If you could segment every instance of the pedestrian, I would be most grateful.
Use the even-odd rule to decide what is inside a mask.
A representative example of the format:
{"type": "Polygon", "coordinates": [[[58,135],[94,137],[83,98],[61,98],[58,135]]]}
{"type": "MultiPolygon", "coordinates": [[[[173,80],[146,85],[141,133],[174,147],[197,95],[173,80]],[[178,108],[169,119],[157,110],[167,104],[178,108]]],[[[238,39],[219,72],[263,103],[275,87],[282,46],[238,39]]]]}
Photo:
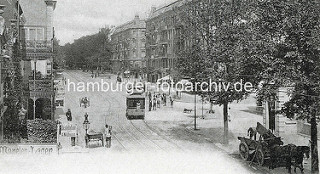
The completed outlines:
{"type": "Polygon", "coordinates": [[[109,148],[111,147],[111,129],[107,129],[106,138],[106,147],[109,148]]]}
{"type": "Polygon", "coordinates": [[[105,131],[106,141],[106,147],[109,148],[111,147],[111,125],[110,127],[107,123],[106,126],[104,127],[106,127],[105,131]]]}
{"type": "Polygon", "coordinates": [[[149,99],[149,111],[151,111],[152,105],[152,101],[153,100],[149,99]]]}
{"type": "Polygon", "coordinates": [[[161,99],[162,104],[164,100],[163,95],[164,94],[160,94],[161,98],[161,99]]]}
{"type": "Polygon", "coordinates": [[[72,119],[71,110],[69,108],[68,111],[66,113],[67,121],[72,121],[72,119]]]}
{"type": "Polygon", "coordinates": [[[159,96],[157,99],[157,108],[161,108],[160,107],[161,100],[159,96]]]}
{"type": "Polygon", "coordinates": [[[156,99],[157,98],[153,97],[153,110],[156,110],[156,99]]]}
{"type": "Polygon", "coordinates": [[[163,101],[165,107],[166,105],[166,94],[163,94],[163,101]]]}
{"type": "Polygon", "coordinates": [[[171,107],[173,107],[173,100],[171,96],[170,97],[169,101],[170,100],[171,107]]]}

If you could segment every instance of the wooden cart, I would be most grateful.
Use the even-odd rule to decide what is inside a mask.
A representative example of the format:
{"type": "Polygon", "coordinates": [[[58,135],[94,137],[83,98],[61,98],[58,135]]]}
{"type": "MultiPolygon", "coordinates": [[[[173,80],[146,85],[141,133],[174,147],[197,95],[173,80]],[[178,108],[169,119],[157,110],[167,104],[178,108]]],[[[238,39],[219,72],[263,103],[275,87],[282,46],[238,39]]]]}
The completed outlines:
{"type": "Polygon", "coordinates": [[[260,135],[259,140],[254,140],[249,138],[243,137],[237,137],[240,141],[239,147],[239,151],[241,158],[247,161],[255,162],[260,166],[264,165],[266,160],[270,159],[270,151],[276,146],[284,145],[283,144],[282,140],[281,142],[281,137],[277,137],[273,134],[272,134],[270,130],[266,129],[263,125],[261,125],[258,121],[256,130],[260,135]]]}

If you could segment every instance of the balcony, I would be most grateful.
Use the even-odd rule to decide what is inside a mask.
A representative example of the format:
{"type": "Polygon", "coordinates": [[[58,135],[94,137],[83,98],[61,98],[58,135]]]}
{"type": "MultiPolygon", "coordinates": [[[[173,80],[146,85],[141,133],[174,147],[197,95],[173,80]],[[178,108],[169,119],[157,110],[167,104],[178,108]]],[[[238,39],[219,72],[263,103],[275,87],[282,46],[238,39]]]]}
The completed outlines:
{"type": "Polygon", "coordinates": [[[43,40],[23,40],[19,43],[21,43],[23,47],[24,45],[26,48],[27,49],[32,49],[37,51],[35,52],[43,52],[50,51],[48,52],[52,51],[52,43],[51,41],[43,40]]]}
{"type": "Polygon", "coordinates": [[[48,92],[52,92],[53,90],[53,81],[49,79],[44,79],[42,80],[29,80],[29,90],[31,91],[48,92]]]}

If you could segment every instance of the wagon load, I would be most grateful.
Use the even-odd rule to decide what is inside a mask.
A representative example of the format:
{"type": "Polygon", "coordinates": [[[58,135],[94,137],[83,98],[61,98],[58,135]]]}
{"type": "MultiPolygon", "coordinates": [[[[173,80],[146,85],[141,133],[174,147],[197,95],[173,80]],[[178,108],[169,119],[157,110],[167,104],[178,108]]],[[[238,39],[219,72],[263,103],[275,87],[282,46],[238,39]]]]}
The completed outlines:
{"type": "Polygon", "coordinates": [[[257,121],[256,133],[259,133],[259,140],[252,139],[252,135],[251,138],[241,137],[237,138],[241,141],[239,145],[239,150],[241,158],[247,161],[256,162],[260,165],[264,164],[266,160],[270,159],[271,152],[274,147],[278,146],[283,145],[283,142],[281,141],[281,137],[278,137],[273,134],[270,130],[266,129],[263,125],[258,122],[257,121]]]}
{"type": "Polygon", "coordinates": [[[310,147],[308,146],[298,146],[291,144],[283,145],[283,142],[281,141],[281,137],[276,137],[273,133],[258,122],[256,128],[252,128],[252,127],[248,129],[248,136],[251,138],[241,137],[237,137],[241,141],[239,145],[239,150],[241,158],[247,161],[250,161],[250,163],[255,162],[261,166],[265,164],[269,166],[270,169],[273,169],[277,167],[286,167],[291,174],[291,166],[295,166],[294,167],[295,172],[298,167],[302,173],[304,169],[303,166],[303,159],[305,155],[309,159],[310,147]],[[256,134],[259,133],[259,138],[260,139],[256,140],[256,134]]]}

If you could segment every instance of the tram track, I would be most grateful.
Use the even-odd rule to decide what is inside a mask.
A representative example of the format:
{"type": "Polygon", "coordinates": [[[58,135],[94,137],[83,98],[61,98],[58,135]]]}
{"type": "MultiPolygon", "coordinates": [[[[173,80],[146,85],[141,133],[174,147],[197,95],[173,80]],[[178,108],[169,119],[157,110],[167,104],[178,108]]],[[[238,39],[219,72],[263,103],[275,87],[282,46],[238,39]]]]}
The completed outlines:
{"type": "MultiPolygon", "coordinates": [[[[137,141],[143,146],[149,150],[158,149],[164,150],[149,138],[143,134],[140,130],[137,129],[137,130],[139,133],[140,134],[135,133],[134,134],[135,130],[130,129],[131,125],[127,124],[126,128],[122,127],[124,126],[120,126],[120,125],[124,124],[128,122],[127,120],[122,120],[122,122],[120,121],[121,117],[120,116],[118,111],[117,118],[117,119],[119,127],[128,134],[129,134],[137,141]],[[144,141],[144,143],[140,142],[143,141],[144,141]],[[142,134],[143,138],[141,136],[142,134]]],[[[120,105],[119,99],[118,101],[114,96],[114,100],[120,105]]],[[[134,126],[133,124],[132,126],[134,126]]]]}
{"type": "MultiPolygon", "coordinates": [[[[82,82],[85,80],[87,79],[80,78],[77,73],[73,72],[70,72],[69,70],[68,75],[70,76],[76,80],[82,82]]],[[[123,145],[117,136],[113,134],[112,136],[115,138],[122,148],[123,149],[126,151],[128,151],[128,148],[124,145],[123,145]]],[[[109,103],[108,110],[109,111],[111,111],[111,103],[108,99],[107,102],[109,103]]]]}
{"type": "MultiPolygon", "coordinates": [[[[128,149],[128,147],[122,144],[125,144],[122,142],[128,141],[132,143],[132,142],[136,142],[135,144],[139,146],[144,146],[144,148],[148,148],[153,149],[153,145],[152,144],[147,145],[146,143],[142,143],[140,140],[139,135],[134,134],[133,132],[127,129],[122,126],[127,120],[120,121],[120,114],[118,113],[122,112],[119,110],[118,112],[117,110],[115,116],[117,121],[116,128],[120,129],[115,131],[117,133],[118,131],[118,134],[115,135],[116,134],[113,134],[116,138],[119,143],[126,149],[128,149]],[[122,135],[121,136],[120,139],[118,135],[122,135]],[[121,132],[124,132],[124,134],[121,134],[121,132]],[[131,136],[126,136],[126,135],[130,135],[131,136]]],[[[110,113],[111,109],[111,101],[107,98],[113,98],[112,104],[114,105],[116,103],[118,106],[115,107],[120,108],[121,104],[116,98],[115,96],[111,96],[110,92],[109,95],[109,97],[105,98],[107,96],[105,96],[100,93],[98,95],[106,100],[109,104],[109,108],[108,109],[110,113]],[[114,102],[115,100],[116,102],[114,102]]],[[[138,148],[141,149],[143,148],[138,148]]]]}
{"type": "MultiPolygon", "coordinates": [[[[132,120],[130,120],[131,125],[138,131],[146,137],[149,137],[143,132],[150,131],[158,136],[161,137],[162,140],[167,142],[167,144],[175,146],[173,147],[179,150],[183,151],[185,150],[171,140],[165,136],[163,135],[159,132],[158,132],[152,128],[151,127],[151,126],[147,124],[145,120],[141,120],[141,121],[146,128],[145,127],[144,131],[140,128],[139,128],[135,125],[134,124],[132,120]]],[[[150,140],[162,149],[167,152],[169,151],[163,148],[157,143],[153,140],[149,138],[150,140]]],[[[123,95],[121,96],[126,97],[125,95],[121,94],[119,95],[123,95]]],[[[171,147],[170,150],[172,150],[171,147]]]]}
{"type": "MultiPolygon", "coordinates": [[[[125,110],[121,110],[121,104],[118,96],[115,96],[108,92],[108,96],[104,95],[100,92],[98,92],[98,96],[104,99],[109,105],[107,110],[111,113],[111,104],[113,108],[117,108],[120,110],[116,110],[115,120],[112,121],[117,125],[113,128],[117,128],[113,131],[116,132],[112,135],[117,141],[121,147],[127,151],[130,149],[134,149],[129,147],[131,143],[135,147],[144,148],[144,150],[148,149],[153,150],[159,150],[167,152],[173,148],[183,150],[182,148],[165,136],[151,128],[145,121],[142,121],[137,124],[130,120],[125,119],[119,114],[125,110]],[[108,98],[112,98],[112,102],[110,99],[108,98]]],[[[67,73],[75,79],[83,82],[88,81],[90,76],[86,77],[87,73],[81,73],[85,75],[85,76],[78,77],[80,73],[72,71],[67,73]]],[[[127,96],[119,92],[122,97],[126,97],[127,96]]]]}

